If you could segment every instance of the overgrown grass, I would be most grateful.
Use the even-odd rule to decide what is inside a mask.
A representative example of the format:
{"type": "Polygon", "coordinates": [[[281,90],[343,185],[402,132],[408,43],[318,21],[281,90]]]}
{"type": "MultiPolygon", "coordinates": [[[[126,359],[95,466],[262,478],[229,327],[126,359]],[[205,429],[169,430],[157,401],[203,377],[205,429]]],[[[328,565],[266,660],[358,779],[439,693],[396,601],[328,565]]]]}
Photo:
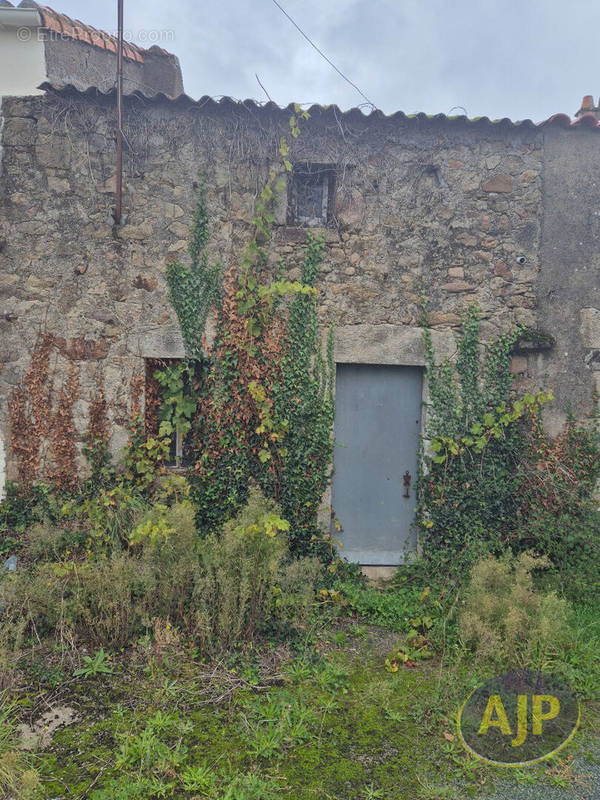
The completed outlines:
{"type": "MultiPolygon", "coordinates": [[[[456,733],[457,710],[473,688],[507,665],[507,654],[534,655],[541,650],[533,638],[546,594],[563,589],[559,573],[532,569],[524,575],[489,558],[480,569],[479,584],[447,580],[420,562],[400,570],[392,581],[376,587],[359,576],[357,569],[334,563],[328,572],[312,559],[289,561],[285,545],[286,523],[271,504],[252,493],[250,505],[216,536],[198,539],[190,506],[181,498],[145,507],[119,538],[126,543],[102,552],[56,537],[53,524],[30,528],[17,574],[4,574],[0,592],[5,611],[0,622],[1,678],[15,699],[11,723],[37,723],[49,708],[75,708],[76,720],[54,733],[50,746],[35,755],[45,797],[131,800],[161,798],[228,800],[396,800],[447,800],[489,794],[500,773],[469,757],[460,745],[456,733]],[[481,637],[471,640],[460,627],[466,610],[494,628],[504,644],[495,658],[482,658],[481,637]],[[508,631],[501,620],[521,608],[516,630],[508,631]]],[[[593,587],[553,606],[563,629],[560,644],[543,650],[545,660],[586,702],[580,746],[596,728],[595,705],[600,699],[600,624],[593,587]]],[[[36,797],[35,774],[11,738],[9,762],[19,766],[10,791],[18,797],[36,797]]],[[[565,781],[559,762],[525,773],[537,782],[565,781]]],[[[0,718],[0,771],[2,767],[2,724],[0,718]]]]}

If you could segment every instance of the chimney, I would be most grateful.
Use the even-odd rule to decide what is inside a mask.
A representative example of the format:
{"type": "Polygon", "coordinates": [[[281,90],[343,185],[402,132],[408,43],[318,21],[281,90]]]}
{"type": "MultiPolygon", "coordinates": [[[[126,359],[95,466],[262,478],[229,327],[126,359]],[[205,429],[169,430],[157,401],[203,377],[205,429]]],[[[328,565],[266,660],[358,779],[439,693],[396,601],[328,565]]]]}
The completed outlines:
{"type": "Polygon", "coordinates": [[[594,106],[593,96],[587,95],[582,98],[581,108],[575,113],[575,117],[579,119],[586,114],[592,114],[596,119],[600,118],[598,116],[599,108],[594,106]]]}

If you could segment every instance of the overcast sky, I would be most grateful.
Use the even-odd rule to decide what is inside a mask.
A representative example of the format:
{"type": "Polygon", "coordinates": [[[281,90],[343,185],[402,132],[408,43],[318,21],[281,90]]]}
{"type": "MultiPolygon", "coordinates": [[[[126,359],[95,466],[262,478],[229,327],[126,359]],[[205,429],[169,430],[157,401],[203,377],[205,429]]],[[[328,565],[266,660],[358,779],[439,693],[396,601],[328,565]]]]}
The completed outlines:
{"type": "MultiPolygon", "coordinates": [[[[448,0],[278,0],[300,27],[372,102],[385,112],[462,113],[461,105],[471,117],[485,115],[495,118],[542,120],[557,112],[575,113],[584,94],[592,94],[597,102],[600,91],[599,47],[600,3],[596,0],[448,0]]],[[[306,103],[335,103],[345,110],[365,102],[302,37],[271,0],[125,0],[125,28],[135,42],[147,47],[153,40],[180,57],[185,89],[191,97],[228,95],[238,99],[268,99],[255,78],[256,72],[273,100],[284,105],[291,101],[306,103]]],[[[116,29],[116,0],[53,0],[53,8],[111,33],[116,29]]]]}

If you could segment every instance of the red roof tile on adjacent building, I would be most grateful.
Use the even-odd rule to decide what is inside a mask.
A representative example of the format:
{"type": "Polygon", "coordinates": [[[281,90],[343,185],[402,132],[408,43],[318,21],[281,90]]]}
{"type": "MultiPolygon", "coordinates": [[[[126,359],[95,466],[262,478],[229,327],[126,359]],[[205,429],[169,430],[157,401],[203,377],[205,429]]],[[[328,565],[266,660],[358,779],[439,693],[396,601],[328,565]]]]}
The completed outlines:
{"type": "MultiPolygon", "coordinates": [[[[45,28],[58,34],[76,40],[84,42],[90,45],[116,53],[118,45],[118,40],[106,32],[96,29],[78,20],[74,20],[64,14],[55,11],[49,7],[39,5],[39,11],[45,28]]],[[[144,63],[144,55],[148,51],[130,42],[123,42],[123,56],[132,61],[144,63]]],[[[154,46],[151,52],[166,56],[172,55],[165,50],[154,46]]]]}

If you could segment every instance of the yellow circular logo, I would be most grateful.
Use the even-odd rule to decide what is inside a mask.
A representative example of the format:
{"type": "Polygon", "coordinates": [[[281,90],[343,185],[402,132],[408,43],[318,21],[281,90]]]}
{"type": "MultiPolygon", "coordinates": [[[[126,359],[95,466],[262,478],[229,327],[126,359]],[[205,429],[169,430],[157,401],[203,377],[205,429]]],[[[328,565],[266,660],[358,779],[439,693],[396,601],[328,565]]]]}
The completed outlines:
{"type": "Polygon", "coordinates": [[[523,671],[513,671],[493,678],[474,690],[462,705],[458,717],[458,735],[463,746],[474,756],[488,763],[501,766],[514,767],[530,765],[551,757],[567,745],[575,734],[580,722],[580,705],[572,690],[551,673],[523,671]]]}

